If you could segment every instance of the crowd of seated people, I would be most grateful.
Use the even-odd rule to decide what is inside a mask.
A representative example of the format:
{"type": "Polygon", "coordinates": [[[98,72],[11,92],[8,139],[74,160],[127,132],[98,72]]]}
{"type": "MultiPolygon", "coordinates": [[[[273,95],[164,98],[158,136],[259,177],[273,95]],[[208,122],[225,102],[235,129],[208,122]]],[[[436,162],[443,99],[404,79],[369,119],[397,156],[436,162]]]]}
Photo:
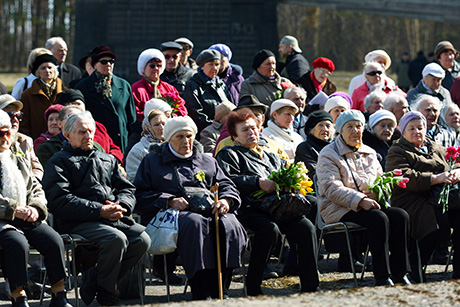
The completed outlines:
{"type": "MultiPolygon", "coordinates": [[[[154,271],[160,279],[179,285],[183,280],[175,273],[176,259],[180,257],[195,301],[220,297],[217,272],[222,271],[223,296],[228,297],[233,270],[242,265],[249,232],[252,245],[247,276],[247,295],[262,295],[262,279],[279,275],[268,264],[271,255],[281,248],[289,250],[284,273],[300,276],[300,292],[314,292],[319,290],[317,214],[327,223],[353,222],[368,229],[359,239],[369,244],[375,286],[425,282],[427,276],[419,274],[418,251],[421,256],[421,265],[448,262],[450,243],[455,250],[459,242],[460,197],[457,189],[452,188],[447,210],[438,204],[445,184],[457,184],[460,180],[460,163],[450,166],[446,156],[446,148],[460,144],[459,80],[458,52],[450,42],[442,41],[435,46],[436,62],[426,64],[419,73],[418,81],[412,89],[387,77],[392,58],[383,50],[372,50],[364,56],[363,73],[351,79],[348,93],[338,91],[330,78],[336,67],[331,59],[320,56],[310,64],[303,55],[296,37],[287,35],[279,43],[279,59],[270,49],[262,49],[254,55],[251,74],[245,80],[242,67],[232,62],[233,56],[230,46],[214,41],[192,60],[193,42],[183,37],[143,50],[138,57],[137,71],[142,78],[132,84],[116,75],[116,62],[125,61],[104,44],[96,46],[79,60],[79,67],[66,63],[67,45],[61,37],[50,38],[43,47],[32,50],[27,60],[28,76],[18,79],[11,94],[0,95],[0,229],[1,265],[8,282],[13,306],[28,306],[26,291],[29,245],[43,255],[51,287],[51,306],[70,306],[65,290],[64,245],[58,233],[79,234],[92,242],[96,249],[93,262],[82,273],[81,298],[88,306],[95,300],[102,305],[118,305],[120,301],[117,285],[146,254],[152,241],[144,229],[159,213],[171,208],[178,211],[177,249],[165,257],[155,256],[153,262],[154,271]],[[317,194],[304,197],[311,207],[310,213],[280,221],[271,213],[260,208],[261,201],[253,197],[258,190],[272,197],[279,188],[271,173],[298,161],[304,163],[311,179],[316,178],[317,194]],[[409,181],[406,188],[395,187],[388,206],[382,206],[367,185],[378,176],[398,168],[409,181]],[[213,204],[212,217],[194,211],[186,188],[210,189],[217,184],[218,201],[213,204]],[[47,225],[48,211],[53,217],[53,228],[47,225]],[[218,227],[213,220],[215,215],[220,216],[218,227]],[[221,242],[218,254],[216,239],[221,242]],[[216,226],[221,234],[216,238],[216,226]]],[[[332,241],[340,250],[339,271],[353,271],[351,265],[362,266],[362,247],[353,248],[353,255],[344,254],[341,242],[332,241]]],[[[454,253],[452,278],[460,278],[460,256],[454,253]]],[[[281,191],[285,200],[292,191],[281,191]]]]}

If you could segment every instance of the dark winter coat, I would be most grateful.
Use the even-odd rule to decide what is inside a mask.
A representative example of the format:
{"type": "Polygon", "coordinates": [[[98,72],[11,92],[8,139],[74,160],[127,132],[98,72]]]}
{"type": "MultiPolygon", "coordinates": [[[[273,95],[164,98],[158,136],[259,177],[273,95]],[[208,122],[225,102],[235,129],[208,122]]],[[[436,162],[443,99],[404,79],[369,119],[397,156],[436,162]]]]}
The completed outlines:
{"type": "Polygon", "coordinates": [[[290,52],[292,53],[287,56],[284,67],[283,65],[279,65],[278,71],[282,77],[290,79],[293,83],[297,83],[300,78],[310,70],[310,65],[308,61],[302,54],[294,52],[290,52]]]}
{"type": "Polygon", "coordinates": [[[175,70],[171,72],[169,72],[166,70],[160,75],[160,79],[165,82],[166,82],[171,85],[174,86],[179,93],[182,98],[185,90],[186,84],[191,77],[196,73],[196,70],[189,68],[184,67],[181,63],[179,63],[175,70]]]}
{"type": "Polygon", "coordinates": [[[198,135],[206,126],[211,125],[214,118],[216,107],[222,102],[231,99],[226,86],[224,82],[217,77],[215,78],[215,82],[211,81],[200,69],[187,83],[183,97],[186,101],[186,105],[189,115],[194,121],[198,128],[198,135]]]}
{"type": "Polygon", "coordinates": [[[65,63],[61,63],[58,67],[59,72],[59,76],[62,81],[63,85],[68,88],[72,87],[71,86],[71,81],[82,78],[82,72],[77,66],[70,64],[65,63]]]}
{"type": "Polygon", "coordinates": [[[295,156],[295,162],[303,162],[308,170],[308,175],[311,179],[316,173],[316,167],[318,160],[319,154],[322,149],[331,142],[324,141],[317,138],[311,134],[309,134],[304,142],[298,145],[295,156]]]}
{"type": "Polygon", "coordinates": [[[83,150],[79,148],[73,148],[69,143],[65,143],[63,149],[52,157],[45,166],[45,171],[42,183],[48,202],[48,208],[54,214],[56,225],[60,232],[71,233],[73,227],[83,222],[100,221],[108,225],[120,227],[128,226],[134,222],[127,217],[132,213],[135,203],[134,192],[135,188],[122,173],[114,156],[97,151],[94,147],[90,150],[83,150]],[[127,210],[125,217],[115,222],[100,218],[102,206],[106,204],[106,200],[118,203],[127,210]]]}
{"type": "MultiPolygon", "coordinates": [[[[298,83],[304,88],[307,93],[306,104],[318,94],[318,92],[315,87],[310,75],[311,75],[312,71],[309,71],[309,72],[303,75],[297,82],[298,83]]],[[[327,79],[326,83],[322,90],[325,94],[329,96],[337,90],[335,85],[328,79],[327,79]]]]}
{"type": "Polygon", "coordinates": [[[131,124],[135,122],[136,116],[135,107],[130,84],[125,80],[114,75],[112,81],[112,97],[107,99],[96,91],[95,84],[97,80],[94,73],[89,77],[84,79],[77,84],[76,88],[82,92],[85,98],[87,110],[91,112],[95,120],[103,124],[115,144],[120,147],[123,153],[127,145],[129,133],[131,128],[131,124]]]}

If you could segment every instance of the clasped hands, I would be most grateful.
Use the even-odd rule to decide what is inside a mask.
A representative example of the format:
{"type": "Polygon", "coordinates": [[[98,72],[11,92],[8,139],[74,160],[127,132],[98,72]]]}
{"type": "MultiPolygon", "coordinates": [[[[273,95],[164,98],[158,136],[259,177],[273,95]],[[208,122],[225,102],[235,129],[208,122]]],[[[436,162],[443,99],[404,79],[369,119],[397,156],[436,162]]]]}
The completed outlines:
{"type": "Polygon", "coordinates": [[[456,183],[460,181],[460,169],[455,169],[450,172],[443,172],[439,174],[433,174],[432,177],[432,185],[444,183],[452,184],[456,183]]]}
{"type": "MultiPolygon", "coordinates": [[[[191,207],[190,206],[187,200],[182,197],[175,197],[177,198],[172,198],[168,200],[168,206],[174,209],[176,209],[180,211],[189,209],[191,207]]],[[[218,201],[213,207],[212,215],[213,213],[214,215],[217,209],[219,214],[224,214],[228,212],[230,208],[229,202],[227,199],[223,198],[218,201]]]]}
{"type": "Polygon", "coordinates": [[[113,202],[106,200],[106,204],[102,206],[101,210],[100,217],[114,222],[120,220],[127,211],[128,210],[124,208],[119,204],[118,200],[117,202],[113,202]]]}

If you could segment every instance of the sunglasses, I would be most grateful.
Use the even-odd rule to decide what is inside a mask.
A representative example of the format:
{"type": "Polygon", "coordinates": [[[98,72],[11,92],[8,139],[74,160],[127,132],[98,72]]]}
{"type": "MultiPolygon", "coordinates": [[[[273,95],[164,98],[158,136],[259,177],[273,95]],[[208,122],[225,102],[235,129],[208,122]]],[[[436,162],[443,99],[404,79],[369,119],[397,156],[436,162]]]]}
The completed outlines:
{"type": "Polygon", "coordinates": [[[23,117],[23,113],[21,112],[14,112],[8,111],[10,112],[6,112],[9,116],[11,120],[16,119],[19,121],[22,121],[23,117]]]}
{"type": "Polygon", "coordinates": [[[10,130],[0,130],[0,138],[6,137],[10,137],[11,134],[10,130]]]}
{"type": "Polygon", "coordinates": [[[98,61],[103,65],[106,65],[110,63],[110,64],[114,64],[115,63],[115,59],[105,60],[106,59],[98,61]]]}
{"type": "Polygon", "coordinates": [[[172,56],[168,54],[166,56],[165,54],[165,59],[168,60],[172,57],[175,61],[178,57],[178,54],[172,55],[172,56]]]}
{"type": "Polygon", "coordinates": [[[149,64],[149,67],[152,69],[157,68],[155,67],[160,68],[162,67],[162,64],[160,63],[158,64],[153,63],[149,64]]]}
{"type": "Polygon", "coordinates": [[[377,71],[372,71],[367,73],[367,75],[372,76],[381,75],[383,72],[379,70],[377,71]]]}

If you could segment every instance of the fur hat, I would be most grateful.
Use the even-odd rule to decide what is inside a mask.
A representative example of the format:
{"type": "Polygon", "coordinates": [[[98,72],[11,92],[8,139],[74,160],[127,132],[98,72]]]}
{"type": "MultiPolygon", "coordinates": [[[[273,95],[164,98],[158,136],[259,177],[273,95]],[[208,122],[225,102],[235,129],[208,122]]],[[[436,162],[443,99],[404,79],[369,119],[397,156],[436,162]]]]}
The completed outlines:
{"type": "Polygon", "coordinates": [[[147,49],[145,50],[139,55],[137,63],[137,70],[139,74],[139,75],[143,76],[144,70],[148,62],[152,60],[153,59],[159,59],[161,62],[162,66],[160,69],[160,75],[164,72],[166,64],[165,58],[163,54],[160,50],[151,48],[152,49],[147,49]]]}

